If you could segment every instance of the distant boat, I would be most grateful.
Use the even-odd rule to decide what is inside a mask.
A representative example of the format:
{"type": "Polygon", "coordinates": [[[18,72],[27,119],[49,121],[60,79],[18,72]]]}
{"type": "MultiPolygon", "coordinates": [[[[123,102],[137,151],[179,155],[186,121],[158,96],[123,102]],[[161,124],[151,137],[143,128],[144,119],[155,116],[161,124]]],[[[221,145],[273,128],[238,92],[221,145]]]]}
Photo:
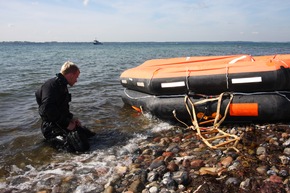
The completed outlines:
{"type": "Polygon", "coordinates": [[[102,45],[102,43],[95,39],[93,42],[94,45],[102,45]]]}

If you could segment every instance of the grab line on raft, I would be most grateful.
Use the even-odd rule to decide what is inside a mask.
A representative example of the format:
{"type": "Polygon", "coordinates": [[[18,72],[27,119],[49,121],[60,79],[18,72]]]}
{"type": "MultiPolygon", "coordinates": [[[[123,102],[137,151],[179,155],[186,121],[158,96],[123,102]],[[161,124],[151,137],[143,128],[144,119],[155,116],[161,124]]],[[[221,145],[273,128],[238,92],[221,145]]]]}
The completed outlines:
{"type": "Polygon", "coordinates": [[[188,95],[185,96],[184,101],[187,110],[191,119],[192,125],[190,126],[181,121],[177,118],[176,113],[174,110],[173,113],[176,119],[183,124],[197,132],[197,136],[201,138],[204,143],[209,147],[213,149],[233,149],[238,152],[240,151],[235,147],[241,138],[236,135],[231,134],[227,133],[220,129],[219,128],[222,123],[225,119],[231,102],[233,98],[233,94],[231,93],[221,93],[218,97],[209,99],[205,99],[194,103],[192,101],[188,95]],[[203,124],[198,122],[195,110],[195,105],[200,104],[206,103],[211,101],[215,101],[218,100],[216,115],[213,122],[213,126],[211,127],[206,128],[205,130],[200,128],[200,124],[203,124]],[[224,115],[221,119],[220,116],[220,112],[222,100],[225,94],[229,94],[230,95],[230,99],[227,105],[225,110],[224,115]],[[215,140],[220,138],[221,142],[215,145],[211,144],[213,143],[211,142],[215,140]],[[191,106],[191,111],[190,109],[191,106]]]}

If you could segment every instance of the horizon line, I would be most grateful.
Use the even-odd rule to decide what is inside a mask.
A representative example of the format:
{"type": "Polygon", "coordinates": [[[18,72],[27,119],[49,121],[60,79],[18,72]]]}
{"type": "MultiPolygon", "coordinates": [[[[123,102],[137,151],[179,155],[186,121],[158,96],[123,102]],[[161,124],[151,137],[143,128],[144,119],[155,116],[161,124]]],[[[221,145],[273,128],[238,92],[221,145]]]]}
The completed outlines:
{"type": "MultiPolygon", "coordinates": [[[[249,43],[290,43],[290,41],[243,41],[239,40],[221,41],[223,40],[219,41],[218,40],[216,41],[105,41],[100,43],[219,43],[223,42],[228,43],[234,42],[249,43]]],[[[0,43],[93,43],[93,40],[92,42],[88,41],[20,41],[16,40],[18,41],[0,41],[0,43]]]]}

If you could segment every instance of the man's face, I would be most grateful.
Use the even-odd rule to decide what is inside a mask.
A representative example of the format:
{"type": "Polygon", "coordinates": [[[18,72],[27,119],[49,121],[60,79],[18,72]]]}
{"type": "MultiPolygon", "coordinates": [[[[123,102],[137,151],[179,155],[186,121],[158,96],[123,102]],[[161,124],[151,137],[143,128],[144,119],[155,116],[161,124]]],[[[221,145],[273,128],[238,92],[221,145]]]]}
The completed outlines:
{"type": "Polygon", "coordinates": [[[69,85],[72,86],[76,83],[78,78],[80,74],[79,70],[78,72],[74,73],[70,73],[68,79],[69,80],[67,80],[69,85]]]}

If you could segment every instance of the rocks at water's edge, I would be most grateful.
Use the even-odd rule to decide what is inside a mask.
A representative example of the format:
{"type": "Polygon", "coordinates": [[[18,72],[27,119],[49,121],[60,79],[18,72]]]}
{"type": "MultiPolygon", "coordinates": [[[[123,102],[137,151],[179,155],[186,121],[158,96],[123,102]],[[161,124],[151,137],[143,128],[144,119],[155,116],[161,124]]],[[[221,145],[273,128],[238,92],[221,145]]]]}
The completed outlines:
{"type": "Polygon", "coordinates": [[[237,147],[240,152],[233,151],[213,150],[206,146],[201,140],[196,137],[196,132],[189,129],[174,128],[169,131],[164,131],[155,136],[140,143],[132,163],[120,177],[117,181],[107,183],[104,192],[109,193],[120,192],[135,193],[139,192],[146,193],[189,192],[199,193],[220,192],[270,192],[277,193],[290,192],[290,178],[289,174],[290,154],[290,130],[288,125],[252,125],[244,127],[230,126],[226,126],[222,129],[229,133],[234,133],[238,135],[244,134],[237,147]]]}

